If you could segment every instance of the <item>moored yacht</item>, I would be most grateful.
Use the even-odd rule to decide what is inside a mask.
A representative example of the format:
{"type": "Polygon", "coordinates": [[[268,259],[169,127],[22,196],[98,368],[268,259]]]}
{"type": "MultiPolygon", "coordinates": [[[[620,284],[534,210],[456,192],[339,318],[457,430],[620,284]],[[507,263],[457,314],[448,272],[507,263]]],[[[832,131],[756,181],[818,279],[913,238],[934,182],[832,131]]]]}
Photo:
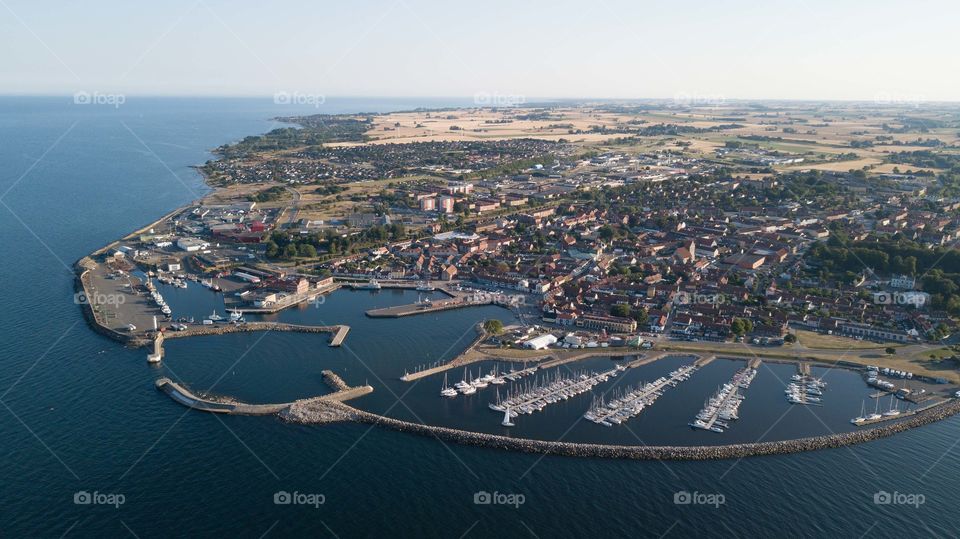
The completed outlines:
{"type": "Polygon", "coordinates": [[[866,421],[865,412],[865,404],[862,402],[861,412],[859,416],[852,419],[849,421],[853,424],[858,425],[866,421]]]}
{"type": "Polygon", "coordinates": [[[441,392],[440,391],[441,396],[448,397],[456,397],[458,393],[457,389],[448,386],[447,374],[445,372],[443,386],[441,392]]]}

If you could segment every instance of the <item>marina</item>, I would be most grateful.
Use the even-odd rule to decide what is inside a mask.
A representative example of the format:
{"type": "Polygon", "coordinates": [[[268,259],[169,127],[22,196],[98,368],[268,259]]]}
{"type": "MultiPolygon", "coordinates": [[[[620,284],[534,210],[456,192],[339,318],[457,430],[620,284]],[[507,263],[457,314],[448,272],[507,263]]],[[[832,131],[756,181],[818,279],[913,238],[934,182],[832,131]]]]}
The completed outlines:
{"type": "Polygon", "coordinates": [[[739,419],[739,409],[744,398],[740,391],[748,388],[756,376],[757,370],[753,367],[745,367],[737,372],[729,382],[723,385],[698,414],[694,420],[689,425],[694,428],[721,433],[729,426],[728,422],[739,419]]]}
{"type": "Polygon", "coordinates": [[[487,388],[491,385],[498,386],[506,384],[508,381],[515,382],[523,377],[532,375],[537,371],[538,366],[531,367],[519,370],[511,368],[509,372],[501,375],[497,364],[486,374],[482,374],[482,370],[478,368],[476,378],[471,371],[465,368],[463,378],[452,386],[447,386],[447,377],[445,373],[444,378],[444,384],[440,394],[445,397],[455,397],[458,395],[470,395],[475,394],[478,390],[487,388]]]}
{"type": "Polygon", "coordinates": [[[787,399],[791,404],[808,405],[821,406],[823,393],[826,383],[819,379],[809,374],[809,366],[806,365],[807,369],[805,374],[803,371],[792,376],[792,380],[784,391],[787,399]]]}
{"type": "Polygon", "coordinates": [[[495,402],[488,405],[491,410],[504,413],[503,425],[508,426],[509,420],[523,414],[531,414],[536,411],[540,411],[549,405],[562,401],[589,391],[598,384],[616,376],[627,368],[617,365],[612,369],[601,372],[581,372],[568,376],[564,376],[557,372],[541,381],[528,384],[501,400],[499,393],[495,402]]]}
{"type": "Polygon", "coordinates": [[[687,365],[671,372],[667,377],[661,377],[634,390],[629,390],[623,395],[605,403],[602,397],[596,400],[583,417],[598,424],[609,426],[622,423],[628,419],[637,415],[645,408],[652,405],[663,393],[667,387],[676,387],[680,382],[688,380],[698,368],[696,365],[687,365]]]}

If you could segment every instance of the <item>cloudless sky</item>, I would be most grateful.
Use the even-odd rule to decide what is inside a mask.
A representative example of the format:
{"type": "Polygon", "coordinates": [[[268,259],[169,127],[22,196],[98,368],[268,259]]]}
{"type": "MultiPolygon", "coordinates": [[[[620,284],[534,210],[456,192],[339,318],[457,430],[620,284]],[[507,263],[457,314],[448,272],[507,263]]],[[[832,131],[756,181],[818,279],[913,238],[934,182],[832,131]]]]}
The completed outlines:
{"type": "Polygon", "coordinates": [[[0,94],[71,94],[79,91],[155,95],[271,95],[280,92],[344,96],[472,96],[478,93],[534,97],[669,98],[681,95],[706,98],[873,99],[880,95],[895,99],[960,100],[960,0],[825,0],[547,1],[375,0],[301,1],[224,0],[90,1],[0,0],[0,94]]]}

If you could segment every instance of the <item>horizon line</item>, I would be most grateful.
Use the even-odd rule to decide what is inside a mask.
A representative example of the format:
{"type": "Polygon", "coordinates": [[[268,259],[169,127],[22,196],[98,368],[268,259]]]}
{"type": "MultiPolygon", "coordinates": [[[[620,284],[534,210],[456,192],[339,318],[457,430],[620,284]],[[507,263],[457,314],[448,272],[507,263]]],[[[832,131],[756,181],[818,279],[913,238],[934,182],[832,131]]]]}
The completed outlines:
{"type": "MultiPolygon", "coordinates": [[[[125,97],[144,98],[272,99],[279,94],[295,94],[321,96],[325,99],[380,99],[427,100],[464,100],[475,99],[477,95],[506,95],[522,98],[518,106],[548,102],[575,102],[582,103],[594,101],[621,102],[645,102],[676,101],[686,98],[696,102],[708,97],[717,103],[696,103],[698,107],[720,106],[729,103],[772,102],[821,103],[871,103],[882,106],[916,106],[920,104],[960,104],[960,99],[924,99],[917,96],[905,96],[882,94],[869,98],[823,98],[801,97],[728,97],[721,94],[695,94],[679,93],[673,96],[661,97],[528,97],[521,94],[504,94],[481,92],[470,95],[343,95],[315,93],[296,91],[291,92],[283,91],[270,94],[159,93],[124,92],[120,91],[81,90],[70,93],[48,92],[17,93],[0,91],[0,98],[70,98],[83,93],[97,93],[105,95],[121,95],[125,97]]],[[[477,104],[478,107],[492,107],[487,104],[477,104]]]]}

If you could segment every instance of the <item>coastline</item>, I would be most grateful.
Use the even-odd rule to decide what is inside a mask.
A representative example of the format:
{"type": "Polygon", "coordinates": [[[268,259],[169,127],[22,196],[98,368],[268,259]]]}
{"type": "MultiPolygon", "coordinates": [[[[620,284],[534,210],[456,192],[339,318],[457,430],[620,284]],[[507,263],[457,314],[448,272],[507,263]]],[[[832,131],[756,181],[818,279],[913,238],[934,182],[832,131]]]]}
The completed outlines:
{"type": "MultiPolygon", "coordinates": [[[[285,423],[320,424],[338,421],[349,421],[383,426],[397,431],[428,436],[457,443],[526,452],[572,456],[608,458],[696,460],[738,458],[748,456],[782,454],[863,443],[951,417],[960,412],[960,400],[954,399],[932,405],[907,418],[879,426],[846,433],[781,441],[711,446],[643,446],[588,444],[517,438],[407,422],[368,412],[346,405],[341,400],[318,397],[290,403],[266,405],[230,404],[233,408],[228,412],[239,415],[278,415],[285,423]]],[[[225,187],[213,185],[200,166],[193,166],[207,188],[201,199],[176,208],[147,224],[79,259],[74,265],[76,291],[88,292],[84,276],[98,264],[94,257],[101,257],[121,243],[163,223],[201,201],[225,191],[225,187]]],[[[256,322],[248,324],[194,327],[182,332],[164,332],[165,339],[253,331],[293,331],[331,334],[331,346],[339,346],[350,326],[306,326],[291,324],[256,322]]],[[[481,331],[477,339],[453,360],[438,367],[405,375],[402,380],[409,381],[480,361],[505,361],[511,353],[479,348],[486,335],[481,331]]],[[[538,358],[518,357],[517,361],[540,363],[547,367],[597,356],[625,356],[639,354],[635,349],[608,349],[564,353],[557,350],[538,358]]],[[[153,343],[149,336],[124,334],[100,323],[90,303],[82,309],[85,319],[95,332],[132,347],[146,346],[153,343]]],[[[224,404],[199,398],[168,380],[162,384],[162,379],[156,383],[176,401],[191,408],[209,412],[224,412],[224,404]]],[[[698,350],[667,344],[650,351],[660,354],[708,353],[722,356],[757,357],[754,351],[710,350],[709,344],[698,350]]],[[[829,363],[828,359],[814,357],[815,352],[806,351],[807,357],[789,357],[783,354],[763,354],[763,359],[773,362],[824,365],[829,363]]],[[[393,318],[416,314],[420,311],[394,313],[398,307],[367,311],[367,316],[393,318]]],[[[834,366],[849,368],[863,367],[854,363],[838,361],[834,366]]],[[[460,307],[454,305],[437,310],[460,307]]]]}

